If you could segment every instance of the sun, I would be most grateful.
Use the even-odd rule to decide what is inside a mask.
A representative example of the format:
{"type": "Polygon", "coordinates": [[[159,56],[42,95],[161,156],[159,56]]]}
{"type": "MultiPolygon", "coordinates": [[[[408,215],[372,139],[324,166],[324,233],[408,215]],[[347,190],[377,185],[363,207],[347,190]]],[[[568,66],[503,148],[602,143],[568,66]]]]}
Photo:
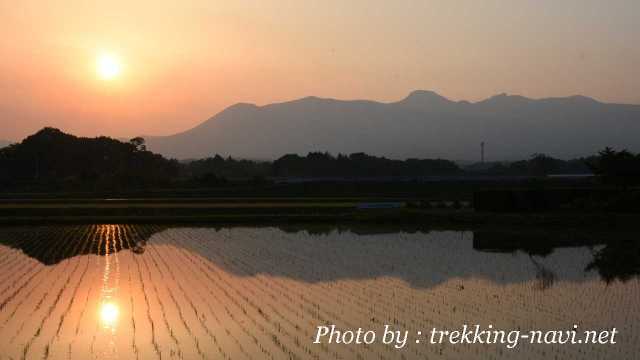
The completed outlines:
{"type": "Polygon", "coordinates": [[[122,69],[122,63],[120,59],[117,55],[109,53],[102,53],[97,57],[96,66],[97,73],[100,78],[104,80],[112,80],[116,78],[121,75],[122,69]]]}

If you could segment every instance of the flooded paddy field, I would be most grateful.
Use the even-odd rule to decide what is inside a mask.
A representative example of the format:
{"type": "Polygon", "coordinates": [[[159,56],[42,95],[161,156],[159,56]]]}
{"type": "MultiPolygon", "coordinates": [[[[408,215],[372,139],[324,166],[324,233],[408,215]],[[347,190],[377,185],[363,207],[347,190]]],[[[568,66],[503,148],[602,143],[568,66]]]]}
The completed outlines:
{"type": "Polygon", "coordinates": [[[559,247],[547,238],[544,246],[521,246],[493,233],[465,231],[371,231],[282,229],[275,227],[186,228],[151,225],[72,225],[66,226],[0,227],[0,359],[456,359],[635,359],[640,351],[640,288],[637,246],[591,243],[588,247],[564,240],[559,247]],[[491,325],[505,329],[570,329],[575,323],[582,329],[619,329],[616,345],[521,345],[511,350],[502,345],[463,345],[415,343],[415,337],[401,350],[377,343],[370,345],[312,344],[317,325],[334,324],[339,328],[382,330],[385,324],[414,333],[434,328],[457,329],[463,324],[491,325]]]}

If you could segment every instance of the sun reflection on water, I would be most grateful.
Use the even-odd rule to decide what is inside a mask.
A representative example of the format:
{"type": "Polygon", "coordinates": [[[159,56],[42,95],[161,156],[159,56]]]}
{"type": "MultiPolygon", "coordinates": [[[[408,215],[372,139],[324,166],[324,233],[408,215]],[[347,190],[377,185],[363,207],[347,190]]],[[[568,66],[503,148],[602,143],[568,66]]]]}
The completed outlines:
{"type": "Polygon", "coordinates": [[[117,301],[116,301],[119,288],[119,262],[116,242],[121,241],[120,236],[120,227],[115,225],[104,225],[100,228],[102,235],[102,245],[104,248],[104,262],[103,283],[101,291],[101,296],[99,308],[99,321],[102,328],[109,331],[114,335],[116,329],[120,313],[120,309],[117,301]]]}
{"type": "Polygon", "coordinates": [[[119,314],[119,306],[114,302],[108,301],[102,303],[100,307],[100,320],[103,327],[113,329],[117,323],[118,318],[119,314]]]}

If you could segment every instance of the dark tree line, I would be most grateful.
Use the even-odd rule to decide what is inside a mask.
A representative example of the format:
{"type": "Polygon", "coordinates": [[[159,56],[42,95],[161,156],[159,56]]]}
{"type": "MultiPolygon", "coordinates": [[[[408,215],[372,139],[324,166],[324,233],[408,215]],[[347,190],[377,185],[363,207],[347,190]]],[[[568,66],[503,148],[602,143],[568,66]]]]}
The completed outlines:
{"type": "Polygon", "coordinates": [[[605,183],[626,186],[640,184],[640,154],[634,154],[626,150],[616,151],[608,147],[598,153],[598,156],[591,158],[587,163],[594,174],[598,175],[603,179],[605,183]]]}
{"type": "Polygon", "coordinates": [[[544,176],[554,174],[591,174],[592,171],[587,163],[594,157],[586,158],[581,158],[569,160],[564,160],[556,159],[545,154],[534,154],[530,159],[506,163],[501,163],[493,164],[485,170],[486,174],[501,176],[544,176]]]}
{"type": "Polygon", "coordinates": [[[286,155],[273,162],[245,160],[239,160],[219,156],[182,163],[162,157],[147,150],[144,139],[139,137],[123,142],[108,137],[86,138],[73,136],[53,128],[45,128],[19,143],[0,149],[0,185],[3,190],[36,190],[45,191],[68,190],[108,190],[141,189],[155,187],[194,187],[221,186],[237,180],[247,181],[251,184],[264,184],[269,177],[330,177],[335,176],[358,177],[443,175],[460,174],[461,170],[455,163],[445,160],[425,160],[411,159],[403,161],[371,156],[362,153],[333,156],[327,153],[310,153],[306,156],[286,155]]]}
{"type": "Polygon", "coordinates": [[[607,148],[595,156],[567,161],[557,159],[541,154],[534,155],[530,159],[509,163],[497,163],[479,170],[472,167],[462,169],[452,161],[440,159],[418,159],[396,160],[359,153],[334,156],[328,153],[313,152],[303,156],[292,154],[284,156],[272,162],[266,161],[238,160],[219,156],[182,163],[162,157],[147,150],[143,138],[136,138],[123,142],[106,137],[90,138],[76,137],[52,128],[46,128],[19,143],[0,149],[0,190],[30,190],[53,191],[63,189],[86,190],[100,190],[145,189],[163,187],[212,187],[226,185],[233,182],[242,181],[257,185],[264,184],[267,179],[275,177],[301,177],[316,178],[339,177],[359,178],[368,177],[407,177],[465,175],[470,174],[541,176],[551,174],[576,174],[593,173],[600,176],[606,183],[629,185],[638,184],[640,177],[640,156],[626,151],[617,151],[607,148]]]}
{"type": "Polygon", "coordinates": [[[273,175],[280,177],[330,177],[334,176],[349,177],[407,176],[450,175],[461,174],[461,169],[453,162],[448,160],[434,159],[421,159],[393,160],[382,157],[371,156],[363,153],[355,153],[347,156],[340,154],[335,157],[328,153],[313,152],[306,156],[292,155],[285,155],[273,163],[273,175]]]}
{"type": "Polygon", "coordinates": [[[230,180],[234,180],[259,179],[265,179],[272,175],[271,167],[273,163],[264,161],[238,160],[228,157],[226,159],[219,155],[214,156],[214,157],[192,161],[182,164],[182,177],[187,179],[192,185],[205,186],[214,186],[227,184],[230,180]]]}
{"type": "Polygon", "coordinates": [[[180,167],[178,161],[168,160],[145,149],[143,139],[137,138],[128,143],[105,137],[91,138],[76,137],[52,128],[46,128],[19,143],[0,149],[0,184],[4,188],[28,188],[52,190],[65,188],[92,189],[123,189],[131,187],[167,186],[172,179],[179,175],[180,167]]]}

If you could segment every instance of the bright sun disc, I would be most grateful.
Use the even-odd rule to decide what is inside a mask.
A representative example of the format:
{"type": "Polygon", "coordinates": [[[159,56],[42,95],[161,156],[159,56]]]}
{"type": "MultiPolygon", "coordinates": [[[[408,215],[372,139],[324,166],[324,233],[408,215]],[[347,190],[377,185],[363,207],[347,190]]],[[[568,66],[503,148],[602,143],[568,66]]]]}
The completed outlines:
{"type": "Polygon", "coordinates": [[[97,70],[98,74],[102,79],[106,80],[110,80],[116,78],[120,74],[122,69],[122,65],[120,59],[116,55],[110,54],[101,54],[97,60],[97,70]]]}

